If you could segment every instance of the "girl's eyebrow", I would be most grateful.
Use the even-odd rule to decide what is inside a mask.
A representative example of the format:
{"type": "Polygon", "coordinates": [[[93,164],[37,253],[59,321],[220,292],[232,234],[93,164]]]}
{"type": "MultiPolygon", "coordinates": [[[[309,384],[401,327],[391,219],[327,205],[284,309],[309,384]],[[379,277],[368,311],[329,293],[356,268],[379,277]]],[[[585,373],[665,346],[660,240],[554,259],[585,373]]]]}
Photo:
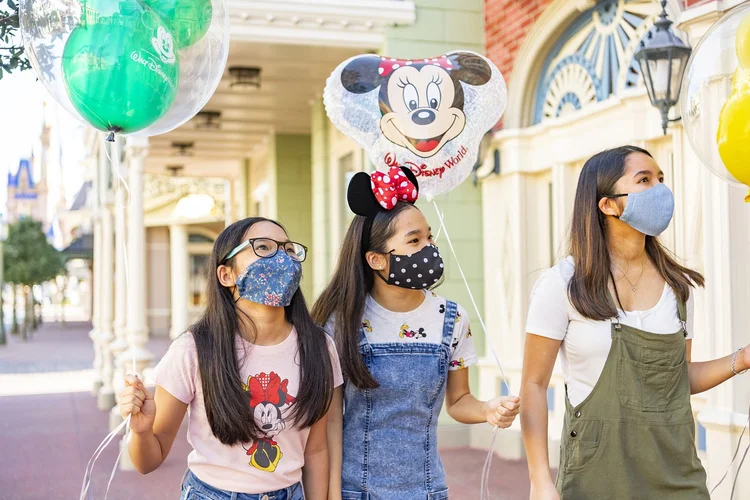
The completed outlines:
{"type": "MultiPolygon", "coordinates": [[[[638,172],[632,177],[637,177],[643,175],[650,175],[653,173],[652,172],[647,170],[643,170],[638,172]]],[[[657,174],[657,176],[662,176],[664,175],[663,171],[659,170],[659,171],[657,174]]]]}

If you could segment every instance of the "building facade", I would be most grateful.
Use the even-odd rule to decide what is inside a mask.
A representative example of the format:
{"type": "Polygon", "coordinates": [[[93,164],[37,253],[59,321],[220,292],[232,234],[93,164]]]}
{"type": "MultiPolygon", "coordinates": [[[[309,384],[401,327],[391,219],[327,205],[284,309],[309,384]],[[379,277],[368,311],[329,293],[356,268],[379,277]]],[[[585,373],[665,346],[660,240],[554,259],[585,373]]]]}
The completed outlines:
{"type": "MultiPolygon", "coordinates": [[[[663,134],[632,59],[638,42],[651,30],[660,2],[645,0],[420,0],[302,1],[259,3],[229,0],[232,39],[226,75],[202,114],[175,131],[148,139],[128,138],[109,149],[100,134],[91,134],[88,168],[96,173],[94,205],[95,283],[92,339],[96,345],[100,407],[111,408],[134,347],[139,371],[147,370],[155,356],[145,348],[148,337],[182,333],[201,310],[205,264],[214,239],[227,223],[247,216],[264,216],[281,220],[293,238],[310,246],[302,286],[310,301],[319,294],[332,274],[344,233],[352,216],[346,205],[346,185],[353,172],[372,169],[363,150],[329,123],[321,98],[327,76],[344,59],[367,52],[402,58],[430,57],[461,48],[485,53],[501,68],[509,88],[508,110],[492,136],[476,176],[437,200],[480,314],[485,317],[489,335],[483,335],[456,262],[446,249],[446,280],[439,291],[471,311],[481,366],[472,370],[472,384],[484,399],[504,392],[488,343],[497,348],[514,392],[519,390],[526,310],[530,291],[539,273],[565,255],[565,238],[578,173],[587,157],[605,148],[630,142],[653,151],[676,194],[677,214],[664,240],[687,264],[705,273],[710,286],[698,296],[696,328],[700,331],[693,344],[694,359],[707,359],[748,343],[747,325],[750,269],[741,257],[750,242],[750,217],[741,205],[741,196],[706,172],[689,149],[679,122],[663,134]],[[238,75],[253,74],[252,84],[238,75]],[[127,189],[115,189],[126,179],[127,189]]],[[[695,399],[701,453],[713,483],[727,466],[728,447],[738,438],[750,397],[735,381],[695,399]]],[[[668,2],[669,12],[692,45],[733,1],[716,2],[668,2]]],[[[489,427],[460,425],[443,415],[440,429],[442,446],[488,446],[489,427]]],[[[549,395],[553,464],[559,436],[564,390],[557,371],[549,395]]],[[[507,457],[523,457],[519,426],[500,434],[497,451],[507,457]]],[[[434,229],[440,226],[433,206],[419,202],[434,229]]]]}
{"type": "MultiPolygon", "coordinates": [[[[483,181],[485,307],[490,338],[501,353],[513,392],[519,391],[527,308],[531,290],[540,273],[568,255],[567,238],[578,176],[586,159],[599,151],[629,143],[649,149],[665,173],[665,180],[675,193],[676,207],[673,222],[661,239],[687,265],[706,275],[707,287],[696,291],[696,319],[692,355],[695,362],[725,355],[750,343],[750,333],[744,325],[750,320],[746,305],[749,301],[747,249],[750,244],[750,214],[743,202],[744,192],[714,177],[694,155],[680,121],[671,125],[663,135],[658,111],[651,106],[633,56],[640,40],[650,32],[661,9],[660,2],[645,0],[546,0],[522,2],[501,0],[486,0],[487,53],[505,74],[509,89],[508,108],[478,174],[483,181]]],[[[750,396],[746,380],[741,377],[692,399],[697,423],[697,445],[712,487],[726,471],[748,415],[750,396]]],[[[727,11],[742,1],[669,2],[666,9],[683,39],[694,48],[707,29],[727,11]]],[[[565,410],[565,388],[558,365],[548,391],[551,463],[557,463],[562,420],[565,410]]],[[[500,373],[489,360],[480,370],[480,394],[486,398],[500,390],[500,373]]],[[[503,434],[502,454],[523,457],[523,449],[518,424],[512,432],[503,434]]],[[[743,474],[736,497],[750,494],[749,476],[743,474]]],[[[731,485],[722,484],[715,498],[728,498],[731,485]]],[[[474,445],[486,442],[486,432],[472,435],[474,445]]]]}

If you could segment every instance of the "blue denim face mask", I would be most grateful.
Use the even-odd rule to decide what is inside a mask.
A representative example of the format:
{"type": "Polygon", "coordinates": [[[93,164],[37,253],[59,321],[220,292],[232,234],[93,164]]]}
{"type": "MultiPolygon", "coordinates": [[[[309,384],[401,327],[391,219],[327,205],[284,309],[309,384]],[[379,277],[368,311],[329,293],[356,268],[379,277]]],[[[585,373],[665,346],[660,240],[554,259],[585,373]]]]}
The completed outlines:
{"type": "Polygon", "coordinates": [[[289,305],[300,284],[302,272],[301,263],[292,259],[287,253],[280,251],[272,258],[261,258],[250,264],[242,274],[237,278],[236,285],[241,298],[263,305],[279,307],[285,307],[289,305]]]}
{"type": "Polygon", "coordinates": [[[611,196],[613,198],[627,196],[627,204],[619,219],[644,234],[655,237],[664,232],[669,225],[673,216],[674,206],[674,197],[670,189],[663,183],[641,192],[611,196]]]}

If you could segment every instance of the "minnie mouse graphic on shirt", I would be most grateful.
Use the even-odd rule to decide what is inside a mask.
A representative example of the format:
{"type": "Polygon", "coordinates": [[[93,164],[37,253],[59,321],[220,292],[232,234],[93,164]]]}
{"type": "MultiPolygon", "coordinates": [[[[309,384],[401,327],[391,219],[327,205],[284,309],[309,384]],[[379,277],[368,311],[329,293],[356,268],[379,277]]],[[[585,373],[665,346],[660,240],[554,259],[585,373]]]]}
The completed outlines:
{"type": "Polygon", "coordinates": [[[263,471],[274,472],[283,455],[279,445],[273,438],[286,428],[282,413],[282,409],[294,403],[295,398],[288,393],[288,379],[282,380],[280,376],[273,371],[268,374],[262,372],[257,375],[248,377],[247,384],[243,384],[243,390],[250,392],[250,406],[253,412],[256,423],[264,435],[245,451],[250,458],[249,465],[263,471]]]}

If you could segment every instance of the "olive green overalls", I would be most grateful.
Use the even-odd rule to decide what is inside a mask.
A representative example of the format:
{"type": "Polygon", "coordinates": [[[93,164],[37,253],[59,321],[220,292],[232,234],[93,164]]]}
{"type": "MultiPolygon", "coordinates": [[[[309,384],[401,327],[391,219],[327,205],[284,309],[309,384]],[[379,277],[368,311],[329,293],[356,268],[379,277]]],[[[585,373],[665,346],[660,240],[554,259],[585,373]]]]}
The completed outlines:
{"type": "Polygon", "coordinates": [[[578,406],[572,407],[567,397],[557,487],[561,500],[678,500],[709,499],[705,471],[697,455],[695,444],[695,428],[690,401],[690,391],[686,353],[686,306],[678,300],[678,311],[683,330],[673,334],[654,334],[619,323],[619,318],[612,321],[612,345],[602,373],[591,394],[578,406]]]}

